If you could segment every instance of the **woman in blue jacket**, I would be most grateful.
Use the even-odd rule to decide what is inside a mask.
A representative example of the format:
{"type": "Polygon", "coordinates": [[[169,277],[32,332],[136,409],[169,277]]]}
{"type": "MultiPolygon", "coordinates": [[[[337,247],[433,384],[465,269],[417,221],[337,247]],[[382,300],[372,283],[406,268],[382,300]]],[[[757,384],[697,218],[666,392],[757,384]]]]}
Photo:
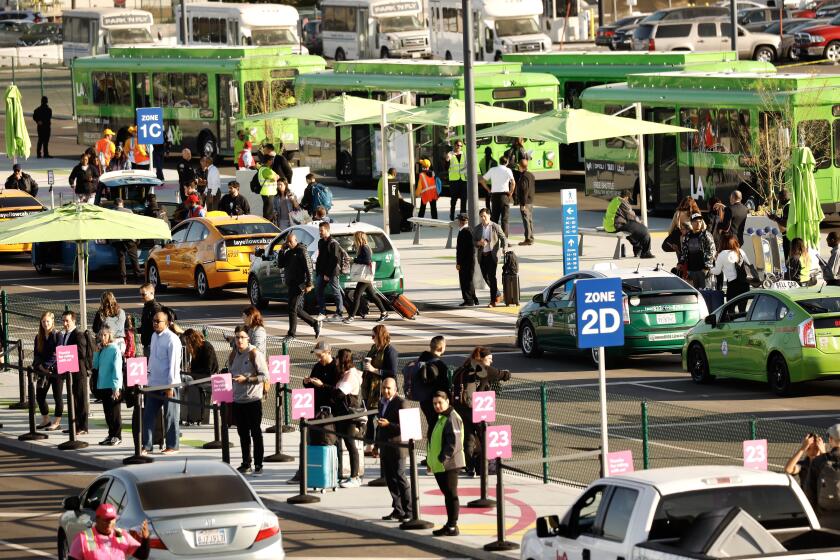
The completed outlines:
{"type": "Polygon", "coordinates": [[[113,446],[121,443],[121,410],[123,358],[110,326],[103,326],[99,332],[100,342],[98,351],[93,356],[93,369],[98,371],[97,380],[97,392],[102,401],[106,421],[108,428],[108,438],[98,443],[102,445],[113,446]]]}

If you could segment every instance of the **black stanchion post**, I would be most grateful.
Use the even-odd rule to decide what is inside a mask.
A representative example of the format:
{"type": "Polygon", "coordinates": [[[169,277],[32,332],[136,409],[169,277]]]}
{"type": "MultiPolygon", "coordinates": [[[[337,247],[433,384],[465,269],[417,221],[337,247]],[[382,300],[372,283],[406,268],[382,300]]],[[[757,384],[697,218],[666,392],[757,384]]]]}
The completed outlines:
{"type": "Polygon", "coordinates": [[[505,514],[504,487],[503,466],[500,458],[496,458],[496,475],[497,483],[496,487],[497,515],[497,540],[484,546],[484,550],[489,551],[506,551],[518,549],[519,545],[515,543],[505,540],[505,514]]]}
{"type": "Polygon", "coordinates": [[[405,530],[421,530],[428,529],[433,527],[433,523],[421,519],[419,515],[419,478],[415,451],[416,447],[413,438],[408,441],[409,449],[409,464],[410,472],[412,519],[399,525],[400,529],[405,530]]]}
{"type": "Polygon", "coordinates": [[[123,459],[123,464],[129,465],[136,464],[145,464],[153,462],[153,458],[142,453],[142,439],[143,423],[142,419],[143,413],[144,394],[137,385],[138,396],[137,394],[137,402],[134,407],[132,426],[133,431],[136,427],[136,432],[133,433],[134,451],[134,455],[123,459]]]}
{"type": "Polygon", "coordinates": [[[287,503],[296,504],[304,504],[320,502],[320,498],[307,494],[307,469],[308,455],[307,450],[308,428],[305,418],[300,418],[300,440],[299,483],[299,494],[291,497],[287,499],[287,503]]]}
{"type": "Polygon", "coordinates": [[[222,446],[220,432],[220,422],[219,405],[213,404],[211,407],[213,411],[213,421],[214,437],[213,441],[208,442],[203,445],[203,449],[220,449],[222,446]]]}
{"type": "Polygon", "coordinates": [[[487,425],[486,421],[479,422],[480,448],[480,487],[481,493],[480,498],[472,501],[467,504],[467,508],[486,508],[496,506],[496,501],[488,498],[487,488],[488,470],[488,464],[486,450],[486,433],[487,425]]]}
{"type": "Polygon", "coordinates": [[[12,343],[17,346],[18,364],[17,364],[19,379],[19,401],[10,405],[8,409],[14,409],[19,410],[27,407],[27,393],[26,380],[23,363],[23,349],[21,340],[18,340],[12,343]]]}
{"type": "Polygon", "coordinates": [[[26,368],[26,372],[28,385],[28,410],[29,432],[18,436],[18,440],[25,441],[47,439],[48,435],[44,433],[37,432],[35,425],[35,393],[32,370],[31,368],[26,368]]]}
{"type": "Polygon", "coordinates": [[[275,453],[264,458],[264,462],[292,462],[295,458],[282,452],[282,432],[283,434],[281,414],[282,416],[282,402],[283,396],[281,386],[279,383],[275,385],[275,422],[273,431],[275,436],[275,453]]]}
{"type": "Polygon", "coordinates": [[[75,413],[75,401],[73,393],[73,386],[72,373],[68,372],[64,374],[67,379],[67,396],[69,435],[69,440],[58,445],[58,449],[63,450],[74,450],[88,447],[88,443],[77,439],[76,438],[75,413]]]}
{"type": "Polygon", "coordinates": [[[294,426],[290,425],[289,420],[289,395],[291,391],[288,387],[288,384],[283,384],[283,418],[282,431],[285,433],[290,433],[295,431],[294,426]]]}
{"type": "Polygon", "coordinates": [[[220,403],[221,409],[221,438],[222,458],[223,462],[230,464],[230,446],[228,428],[227,415],[228,403],[224,402],[220,403]]]}

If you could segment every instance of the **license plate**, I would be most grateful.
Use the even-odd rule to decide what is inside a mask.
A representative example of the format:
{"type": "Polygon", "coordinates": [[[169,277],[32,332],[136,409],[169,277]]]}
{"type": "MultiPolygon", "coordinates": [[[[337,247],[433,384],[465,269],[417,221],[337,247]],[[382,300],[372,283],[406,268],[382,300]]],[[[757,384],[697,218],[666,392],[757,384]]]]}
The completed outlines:
{"type": "Polygon", "coordinates": [[[676,324],[676,313],[662,313],[656,315],[656,321],[658,325],[667,325],[676,324]]]}
{"type": "Polygon", "coordinates": [[[208,546],[227,545],[227,533],[225,529],[211,529],[209,530],[200,530],[196,531],[196,546],[200,547],[203,546],[208,546]]]}
{"type": "Polygon", "coordinates": [[[684,338],[684,333],[676,332],[674,333],[666,333],[654,334],[648,335],[648,340],[653,342],[654,341],[665,341],[678,340],[684,338]]]}
{"type": "Polygon", "coordinates": [[[378,288],[382,288],[383,282],[381,281],[374,281],[374,287],[378,288]]]}
{"type": "Polygon", "coordinates": [[[411,53],[411,57],[413,58],[417,58],[417,59],[421,58],[422,54],[422,53],[417,52],[419,53],[411,53]]]}

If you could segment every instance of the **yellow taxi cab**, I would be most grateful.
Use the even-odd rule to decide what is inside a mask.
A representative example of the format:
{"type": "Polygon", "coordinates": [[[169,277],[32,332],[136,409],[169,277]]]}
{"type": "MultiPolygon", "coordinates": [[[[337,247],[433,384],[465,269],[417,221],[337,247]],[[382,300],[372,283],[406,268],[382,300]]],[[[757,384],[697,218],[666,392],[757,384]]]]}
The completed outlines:
{"type": "Polygon", "coordinates": [[[206,217],[191,218],[180,223],[172,229],[172,238],[162,246],[157,246],[149,253],[146,263],[147,280],[157,288],[171,287],[194,288],[201,298],[207,297],[213,289],[246,286],[252,257],[256,248],[265,247],[280,231],[273,223],[260,217],[250,215],[231,217],[223,212],[209,212],[206,217]]]}
{"type": "MultiPolygon", "coordinates": [[[[5,221],[41,212],[46,210],[45,206],[41,204],[38,200],[25,191],[17,189],[0,189],[0,221],[5,221]]],[[[0,244],[0,253],[8,253],[31,252],[31,243],[17,243],[15,244],[0,244]]]]}

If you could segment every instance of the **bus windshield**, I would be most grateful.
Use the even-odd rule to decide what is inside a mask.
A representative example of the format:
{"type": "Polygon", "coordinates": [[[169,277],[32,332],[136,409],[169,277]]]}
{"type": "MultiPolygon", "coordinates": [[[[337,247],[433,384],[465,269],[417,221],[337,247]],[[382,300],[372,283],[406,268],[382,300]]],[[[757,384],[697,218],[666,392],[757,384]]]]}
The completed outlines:
{"type": "Polygon", "coordinates": [[[379,26],[380,32],[396,32],[405,31],[422,30],[424,26],[418,17],[414,15],[409,16],[396,16],[383,18],[379,19],[379,26]]]}
{"type": "Polygon", "coordinates": [[[299,42],[290,28],[254,28],[252,31],[252,41],[254,45],[259,46],[292,44],[296,44],[299,42]]]}
{"type": "Polygon", "coordinates": [[[138,44],[145,43],[152,43],[153,39],[148,29],[144,28],[132,28],[130,29],[113,29],[108,31],[108,45],[115,45],[138,44]]]}
{"type": "Polygon", "coordinates": [[[496,28],[496,32],[499,37],[515,36],[540,33],[536,20],[532,17],[523,17],[521,18],[516,18],[497,20],[495,24],[496,28]]]}

